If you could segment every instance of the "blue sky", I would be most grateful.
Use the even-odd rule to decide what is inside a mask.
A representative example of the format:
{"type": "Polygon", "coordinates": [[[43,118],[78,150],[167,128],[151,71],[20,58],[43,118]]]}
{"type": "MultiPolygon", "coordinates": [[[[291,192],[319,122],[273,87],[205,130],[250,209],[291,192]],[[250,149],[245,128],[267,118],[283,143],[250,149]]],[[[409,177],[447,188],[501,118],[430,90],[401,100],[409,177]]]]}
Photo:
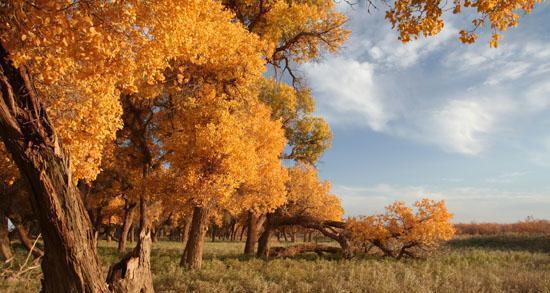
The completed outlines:
{"type": "Polygon", "coordinates": [[[367,13],[366,8],[343,5],[339,8],[351,18],[348,25],[353,35],[338,54],[324,56],[321,60],[301,66],[300,70],[312,88],[317,102],[317,112],[329,121],[334,133],[333,147],[324,155],[319,165],[321,176],[332,181],[334,192],[341,197],[347,215],[380,213],[384,207],[395,200],[404,200],[409,204],[422,197],[446,200],[448,207],[455,215],[455,222],[485,221],[498,222],[513,222],[527,217],[550,218],[550,29],[550,2],[538,6],[532,14],[521,18],[519,27],[506,32],[498,49],[488,48],[488,35],[482,35],[475,45],[464,45],[458,42],[458,31],[465,27],[465,20],[455,17],[448,18],[444,29],[438,36],[403,45],[397,39],[397,34],[383,18],[383,11],[367,13]]]}

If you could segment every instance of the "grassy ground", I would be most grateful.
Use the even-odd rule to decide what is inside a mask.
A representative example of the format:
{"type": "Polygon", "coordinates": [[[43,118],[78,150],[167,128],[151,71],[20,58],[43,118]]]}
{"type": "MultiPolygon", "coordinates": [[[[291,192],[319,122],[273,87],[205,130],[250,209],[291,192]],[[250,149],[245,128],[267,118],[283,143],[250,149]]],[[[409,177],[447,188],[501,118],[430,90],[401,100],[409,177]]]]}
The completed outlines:
{"type": "MultiPolygon", "coordinates": [[[[426,260],[404,260],[380,259],[361,257],[348,261],[336,258],[320,257],[312,254],[290,259],[276,259],[268,261],[241,257],[243,243],[206,243],[205,260],[202,270],[193,272],[180,269],[178,265],[182,245],[172,242],[154,243],[152,261],[156,292],[363,292],[550,292],[550,236],[507,236],[460,237],[450,242],[436,255],[426,260]]],[[[39,287],[39,272],[33,272],[25,278],[18,280],[0,280],[0,292],[36,292],[39,287]]],[[[118,258],[114,243],[101,242],[99,251],[103,261],[108,264],[118,258]]],[[[24,257],[23,251],[18,249],[20,263],[24,257]]]]}

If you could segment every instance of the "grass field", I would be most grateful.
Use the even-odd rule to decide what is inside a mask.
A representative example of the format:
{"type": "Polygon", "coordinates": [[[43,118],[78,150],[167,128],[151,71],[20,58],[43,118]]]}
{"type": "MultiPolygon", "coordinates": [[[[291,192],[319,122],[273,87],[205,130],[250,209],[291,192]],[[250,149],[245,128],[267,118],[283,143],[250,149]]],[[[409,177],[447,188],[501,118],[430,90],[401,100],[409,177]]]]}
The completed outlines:
{"type": "MultiPolygon", "coordinates": [[[[550,292],[550,236],[533,236],[505,235],[503,236],[461,236],[448,243],[435,255],[426,260],[401,260],[358,257],[351,260],[343,260],[333,257],[320,257],[310,254],[290,259],[275,259],[268,261],[256,259],[248,259],[242,256],[243,243],[206,243],[205,260],[201,271],[186,271],[179,268],[178,264],[181,251],[181,244],[173,242],[160,242],[154,244],[152,263],[156,292],[366,292],[550,292]]],[[[40,271],[35,270],[19,280],[0,280],[0,292],[35,292],[39,290],[40,271]]],[[[116,251],[116,243],[101,242],[99,251],[104,263],[109,263],[118,258],[116,251]]],[[[18,262],[22,262],[25,256],[22,248],[18,253],[18,262]]]]}

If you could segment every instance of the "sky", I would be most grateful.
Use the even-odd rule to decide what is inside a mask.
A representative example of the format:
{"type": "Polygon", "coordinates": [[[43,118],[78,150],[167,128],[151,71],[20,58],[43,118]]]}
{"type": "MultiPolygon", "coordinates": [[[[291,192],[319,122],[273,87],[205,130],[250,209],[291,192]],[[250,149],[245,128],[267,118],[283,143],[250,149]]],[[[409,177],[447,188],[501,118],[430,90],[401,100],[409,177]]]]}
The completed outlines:
{"type": "Polygon", "coordinates": [[[332,148],[325,153],[319,164],[320,176],[331,181],[334,193],[340,196],[347,216],[365,215],[383,212],[384,207],[398,199],[410,204],[423,197],[446,201],[447,207],[454,215],[454,222],[513,222],[530,217],[550,219],[550,2],[537,5],[532,14],[522,17],[518,27],[506,32],[497,49],[489,48],[487,34],[482,34],[476,44],[466,46],[458,41],[458,31],[469,27],[464,18],[452,16],[447,19],[443,31],[437,36],[404,44],[397,40],[397,34],[384,19],[383,9],[369,13],[362,5],[349,6],[343,3],[338,7],[350,18],[347,27],[353,31],[350,39],[337,54],[325,55],[318,61],[301,65],[300,71],[313,91],[317,105],[317,113],[327,119],[334,133],[332,148]]]}

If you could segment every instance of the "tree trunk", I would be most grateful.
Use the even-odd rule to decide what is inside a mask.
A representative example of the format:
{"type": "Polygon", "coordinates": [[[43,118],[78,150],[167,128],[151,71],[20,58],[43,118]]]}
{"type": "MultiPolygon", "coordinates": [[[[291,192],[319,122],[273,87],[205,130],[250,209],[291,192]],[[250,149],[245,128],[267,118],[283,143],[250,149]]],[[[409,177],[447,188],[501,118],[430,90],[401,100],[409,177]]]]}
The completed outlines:
{"type": "Polygon", "coordinates": [[[0,260],[7,262],[11,261],[13,254],[11,248],[9,236],[8,224],[8,220],[7,219],[2,211],[0,211],[0,260]]]}
{"type": "Polygon", "coordinates": [[[268,255],[270,257],[290,257],[295,256],[302,253],[310,252],[314,252],[321,256],[324,253],[330,253],[334,254],[339,253],[343,250],[339,247],[336,247],[328,245],[322,245],[306,243],[285,247],[274,247],[269,250],[268,255]]]}
{"type": "Polygon", "coordinates": [[[269,255],[271,232],[272,234],[272,229],[267,223],[265,227],[265,228],[260,237],[259,240],[258,244],[257,257],[262,258],[267,258],[269,255]]]}
{"type": "Polygon", "coordinates": [[[149,169],[149,165],[145,163],[143,167],[142,184],[142,190],[140,194],[140,229],[138,241],[135,248],[124,257],[117,263],[111,266],[108,273],[107,282],[112,292],[119,293],[154,293],[150,263],[150,256],[152,244],[151,234],[152,226],[149,211],[147,211],[148,202],[147,189],[147,180],[149,169]]]}
{"type": "Polygon", "coordinates": [[[128,234],[132,225],[134,213],[136,206],[135,204],[130,204],[126,210],[125,211],[124,220],[120,237],[118,245],[118,252],[120,253],[124,253],[126,249],[126,244],[128,236],[128,234]]]}
{"type": "Polygon", "coordinates": [[[247,225],[247,236],[244,250],[244,254],[250,256],[254,256],[256,243],[257,243],[257,235],[258,221],[258,217],[252,212],[248,212],[247,225]]]}
{"type": "Polygon", "coordinates": [[[96,212],[94,224],[94,241],[97,243],[100,233],[101,225],[101,219],[102,207],[100,207],[95,210],[97,210],[96,212]]]}
{"type": "Polygon", "coordinates": [[[211,230],[212,228],[211,233],[211,242],[215,242],[216,240],[216,226],[214,225],[210,226],[212,227],[211,230]]]}
{"type": "Polygon", "coordinates": [[[106,240],[108,243],[112,242],[112,225],[110,224],[108,224],[106,228],[106,232],[105,230],[106,236],[106,240]]]}
{"type": "Polygon", "coordinates": [[[136,240],[134,239],[135,235],[135,224],[132,223],[130,229],[128,237],[128,241],[132,243],[136,240]]]}
{"type": "Polygon", "coordinates": [[[25,248],[29,251],[36,257],[41,257],[45,254],[42,250],[37,247],[33,247],[34,241],[30,239],[28,232],[26,228],[23,224],[19,222],[14,221],[11,223],[13,223],[17,232],[21,242],[25,248]]]}
{"type": "Polygon", "coordinates": [[[202,257],[205,237],[207,230],[208,211],[204,208],[200,207],[195,207],[193,210],[193,216],[190,229],[189,236],[184,253],[181,260],[180,265],[184,266],[191,269],[200,269],[202,265],[202,257]]]}
{"type": "Polygon", "coordinates": [[[8,59],[8,54],[3,46],[0,46],[0,87],[2,94],[0,101],[0,134],[5,145],[19,169],[21,174],[27,178],[31,188],[31,200],[34,213],[39,221],[45,245],[45,255],[41,264],[43,273],[42,292],[108,292],[107,287],[104,281],[101,267],[97,256],[91,223],[79,192],[75,187],[69,165],[69,156],[59,140],[40,97],[36,92],[26,68],[16,69],[8,59]]]}
{"type": "Polygon", "coordinates": [[[188,240],[189,232],[191,224],[191,219],[187,218],[188,219],[185,219],[184,225],[182,229],[181,241],[182,241],[184,248],[186,245],[188,240]]]}
{"type": "Polygon", "coordinates": [[[242,226],[244,227],[241,227],[241,229],[239,241],[241,241],[242,243],[244,232],[246,231],[246,227],[242,226]]]}

